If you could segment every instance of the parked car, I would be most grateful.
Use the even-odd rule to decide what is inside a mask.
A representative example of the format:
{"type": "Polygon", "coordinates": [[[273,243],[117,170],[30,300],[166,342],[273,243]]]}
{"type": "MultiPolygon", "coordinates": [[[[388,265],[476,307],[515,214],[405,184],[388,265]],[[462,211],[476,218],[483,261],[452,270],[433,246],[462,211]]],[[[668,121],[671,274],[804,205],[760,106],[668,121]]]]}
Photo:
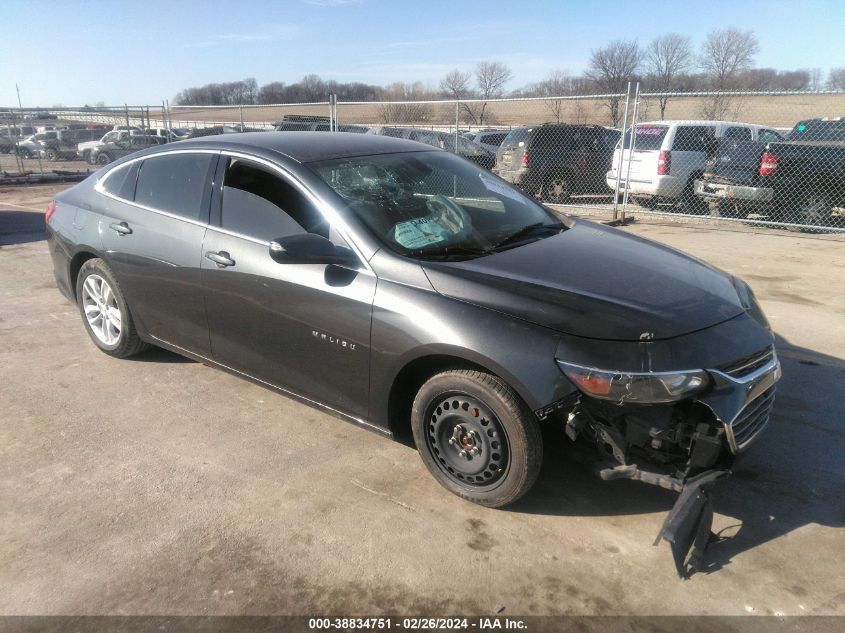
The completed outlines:
{"type": "Polygon", "coordinates": [[[187,129],[177,128],[155,127],[157,128],[149,128],[143,131],[147,135],[161,136],[167,139],[168,142],[183,140],[189,137],[190,133],[187,129]]]}
{"type": "Polygon", "coordinates": [[[45,158],[52,161],[63,159],[73,159],[78,157],[78,144],[101,140],[107,128],[103,127],[98,129],[71,129],[59,130],[55,132],[55,137],[43,140],[42,145],[41,155],[45,158]]]}
{"type": "Polygon", "coordinates": [[[711,157],[707,160],[702,178],[694,180],[694,190],[696,195],[707,203],[711,215],[719,216],[746,217],[749,211],[766,211],[772,200],[772,190],[761,185],[760,165],[762,156],[768,143],[783,139],[779,133],[760,129],[757,141],[747,140],[724,139],[714,145],[711,157]]]}
{"type": "Polygon", "coordinates": [[[627,188],[630,197],[642,206],[653,208],[659,203],[681,201],[693,207],[698,200],[694,192],[694,181],[702,177],[708,157],[708,152],[712,152],[713,141],[757,140],[761,130],[766,134],[778,134],[775,130],[758,125],[736,122],[685,120],[668,120],[637,124],[633,152],[630,129],[625,134],[625,148],[621,150],[621,139],[614,152],[611,167],[607,173],[606,184],[612,190],[616,189],[619,152],[623,153],[620,194],[627,188]],[[627,180],[630,160],[630,181],[627,180]]]}
{"type": "Polygon", "coordinates": [[[116,139],[99,143],[90,150],[89,162],[101,165],[106,165],[117,159],[146,148],[165,144],[167,141],[164,137],[148,135],[132,135],[128,136],[122,135],[116,139]]]}
{"type": "Polygon", "coordinates": [[[614,147],[622,133],[602,126],[547,123],[538,126],[517,128],[509,132],[499,149],[493,171],[503,179],[517,186],[527,193],[549,203],[564,203],[574,194],[608,194],[603,180],[609,168],[614,147]]]}
{"type": "Polygon", "coordinates": [[[699,554],[711,526],[706,487],[728,476],[731,463],[765,428],[780,372],[772,331],[747,284],[682,253],[610,227],[557,216],[481,168],[450,153],[406,140],[369,135],[301,133],[218,135],[148,150],[119,161],[58,195],[46,211],[48,242],[58,288],[78,306],[82,324],[96,347],[113,357],[131,357],[153,344],[246,377],[381,434],[400,438],[412,435],[425,467],[446,489],[470,501],[495,508],[515,502],[533,486],[544,458],[541,423],[594,451],[605,479],[628,478],[683,491],[663,530],[683,574],[687,551],[699,554]]]}
{"type": "Polygon", "coordinates": [[[507,131],[495,130],[484,130],[486,131],[475,132],[463,135],[464,137],[473,142],[495,155],[508,133],[507,131]]]}
{"type": "Polygon", "coordinates": [[[369,129],[368,134],[373,134],[416,141],[455,153],[464,158],[473,162],[489,171],[493,168],[495,161],[495,156],[485,149],[460,135],[456,138],[454,133],[441,132],[422,128],[383,126],[374,126],[369,129]]]}
{"type": "Polygon", "coordinates": [[[91,153],[99,145],[112,143],[119,139],[127,136],[127,132],[123,131],[110,131],[102,136],[99,140],[94,140],[82,142],[77,144],[77,157],[82,159],[90,164],[94,164],[91,153]]]}
{"type": "Polygon", "coordinates": [[[45,146],[45,142],[54,141],[57,137],[57,131],[49,131],[35,134],[23,139],[16,144],[16,150],[18,154],[25,158],[29,158],[41,156],[45,146]]]}

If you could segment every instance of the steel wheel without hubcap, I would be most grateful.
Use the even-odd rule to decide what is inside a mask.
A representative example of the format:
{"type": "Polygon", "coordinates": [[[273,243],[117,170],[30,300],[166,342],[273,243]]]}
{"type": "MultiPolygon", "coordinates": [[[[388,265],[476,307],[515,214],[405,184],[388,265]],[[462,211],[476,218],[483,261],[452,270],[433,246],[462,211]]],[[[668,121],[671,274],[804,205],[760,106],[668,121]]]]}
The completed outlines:
{"type": "Polygon", "coordinates": [[[427,447],[443,474],[457,483],[470,486],[480,491],[495,488],[508,471],[509,463],[509,449],[507,436],[499,420],[483,402],[464,394],[457,392],[441,398],[430,407],[427,413],[428,424],[427,447]]]}
{"type": "Polygon", "coordinates": [[[82,289],[83,308],[85,316],[92,332],[102,343],[109,346],[114,345],[119,341],[122,328],[122,315],[115,295],[107,281],[99,275],[91,274],[85,279],[82,289]]]}

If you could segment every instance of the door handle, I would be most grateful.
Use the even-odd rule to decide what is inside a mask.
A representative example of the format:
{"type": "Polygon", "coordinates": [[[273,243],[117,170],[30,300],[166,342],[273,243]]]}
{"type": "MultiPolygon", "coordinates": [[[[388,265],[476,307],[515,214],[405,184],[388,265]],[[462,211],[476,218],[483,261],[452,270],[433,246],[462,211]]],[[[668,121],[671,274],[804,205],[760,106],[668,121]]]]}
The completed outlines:
{"type": "Polygon", "coordinates": [[[115,231],[120,235],[127,235],[132,233],[132,230],[126,222],[122,222],[118,223],[112,223],[109,225],[111,229],[115,231]]]}
{"type": "Polygon", "coordinates": [[[235,265],[235,261],[231,258],[228,252],[224,251],[217,252],[207,252],[205,257],[216,263],[219,268],[229,267],[235,265]]]}

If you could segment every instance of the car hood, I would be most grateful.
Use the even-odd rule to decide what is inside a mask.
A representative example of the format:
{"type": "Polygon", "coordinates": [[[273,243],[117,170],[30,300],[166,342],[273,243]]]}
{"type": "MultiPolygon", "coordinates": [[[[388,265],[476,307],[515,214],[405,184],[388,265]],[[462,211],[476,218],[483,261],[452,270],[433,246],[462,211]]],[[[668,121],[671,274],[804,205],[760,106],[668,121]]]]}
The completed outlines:
{"type": "Polygon", "coordinates": [[[490,255],[462,262],[421,262],[435,291],[452,298],[488,308],[568,334],[596,339],[630,341],[667,339],[709,327],[740,315],[744,310],[730,276],[705,263],[668,247],[601,225],[579,220],[570,228],[555,236],[490,255]]]}

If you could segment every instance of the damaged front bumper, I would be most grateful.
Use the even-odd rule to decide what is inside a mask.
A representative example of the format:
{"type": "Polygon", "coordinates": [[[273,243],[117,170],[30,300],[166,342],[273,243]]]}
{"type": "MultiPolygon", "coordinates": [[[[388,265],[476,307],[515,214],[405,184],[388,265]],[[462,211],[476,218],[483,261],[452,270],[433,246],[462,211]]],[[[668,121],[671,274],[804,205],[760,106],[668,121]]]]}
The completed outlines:
{"type": "Polygon", "coordinates": [[[665,540],[670,544],[676,568],[681,577],[687,577],[691,571],[702,569],[705,548],[710,541],[713,512],[709,494],[713,484],[729,476],[734,458],[754,441],[767,424],[781,370],[775,349],[771,346],[730,363],[706,370],[710,381],[707,390],[685,401],[655,404],[601,401],[582,395],[568,408],[565,429],[569,438],[593,442],[602,456],[612,456],[615,463],[600,469],[599,476],[606,480],[624,478],[640,481],[680,493],[677,502],[667,517],[655,543],[665,540]]]}

